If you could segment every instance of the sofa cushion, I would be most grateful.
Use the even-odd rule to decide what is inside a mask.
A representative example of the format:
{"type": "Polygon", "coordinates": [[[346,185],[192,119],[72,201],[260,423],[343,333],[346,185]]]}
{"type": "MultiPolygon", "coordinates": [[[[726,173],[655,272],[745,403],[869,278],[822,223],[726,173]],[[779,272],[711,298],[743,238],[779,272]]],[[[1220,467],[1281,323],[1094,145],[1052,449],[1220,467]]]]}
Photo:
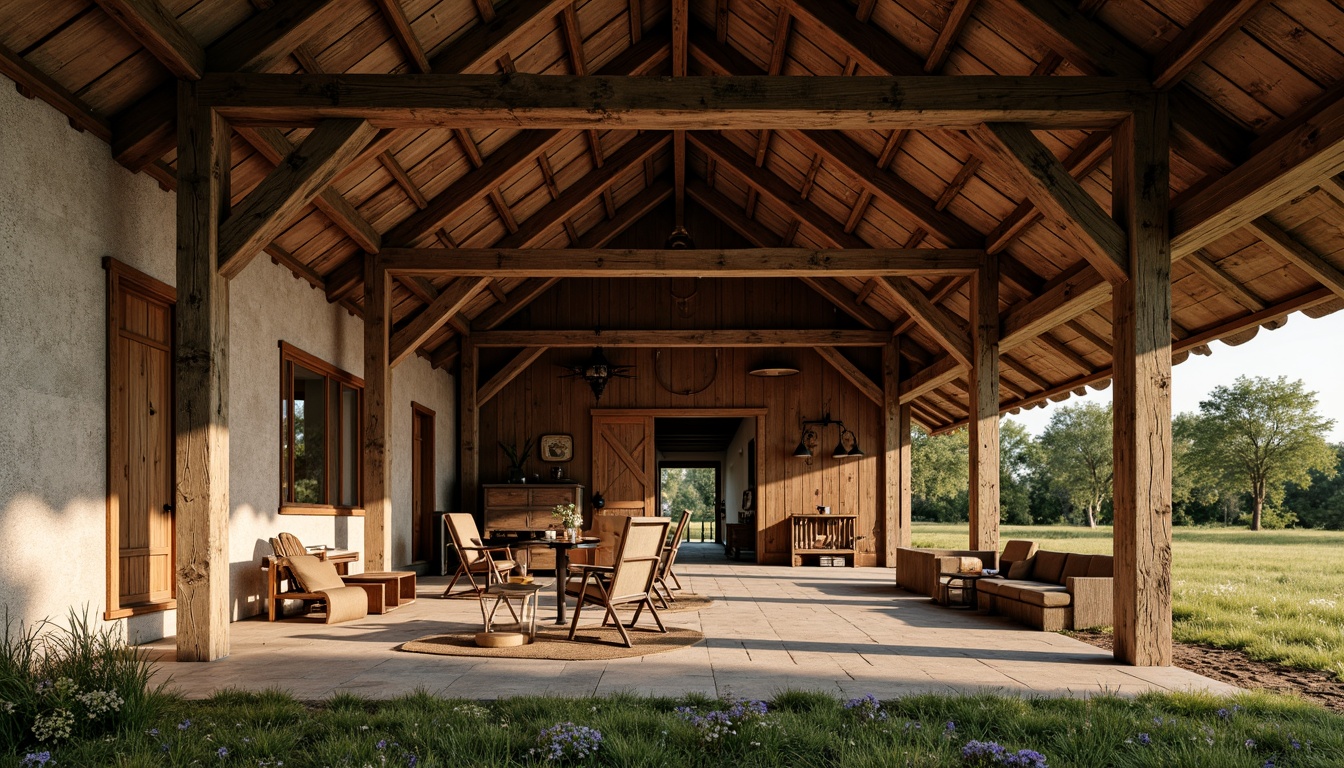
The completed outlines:
{"type": "Polygon", "coordinates": [[[1059,584],[1061,575],[1067,558],[1067,553],[1042,550],[1035,555],[1035,563],[1033,571],[1033,580],[1055,584],[1059,584]]]}
{"type": "Polygon", "coordinates": [[[978,584],[979,591],[1000,597],[1017,600],[1023,591],[1039,587],[1063,589],[1054,585],[1043,585],[1036,582],[1026,580],[982,579],[978,584]]]}
{"type": "Polygon", "coordinates": [[[1035,542],[1023,540],[1010,540],[1005,545],[1000,558],[1001,561],[1021,561],[1029,559],[1037,551],[1037,546],[1035,542]]]}
{"type": "Polygon", "coordinates": [[[1113,557],[1108,555],[1094,555],[1090,563],[1087,574],[1088,577],[1113,577],[1113,557]]]}
{"type": "Polygon", "coordinates": [[[1072,595],[1063,587],[1056,585],[1041,585],[1043,586],[1029,588],[1025,587],[1021,588],[1016,599],[1024,603],[1045,607],[1068,607],[1072,601],[1072,595]]]}
{"type": "Polygon", "coordinates": [[[1034,556],[1021,560],[1013,561],[1007,564],[1006,570],[1004,574],[1006,578],[1015,580],[1030,579],[1033,574],[1035,560],[1034,556]]]}
{"type": "Polygon", "coordinates": [[[1062,584],[1067,584],[1067,579],[1071,577],[1083,577],[1087,575],[1090,563],[1093,556],[1089,555],[1074,553],[1068,553],[1064,567],[1058,580],[1062,584]]]}

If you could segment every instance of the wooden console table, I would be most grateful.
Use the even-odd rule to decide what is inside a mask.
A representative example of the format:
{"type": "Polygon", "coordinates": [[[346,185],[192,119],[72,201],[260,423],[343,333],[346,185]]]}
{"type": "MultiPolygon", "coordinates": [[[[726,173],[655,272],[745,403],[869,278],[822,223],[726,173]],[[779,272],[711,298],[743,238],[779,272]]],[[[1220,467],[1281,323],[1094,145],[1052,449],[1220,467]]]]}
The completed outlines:
{"type": "Polygon", "coordinates": [[[820,556],[843,557],[847,566],[854,566],[855,523],[857,514],[796,514],[790,516],[791,534],[790,544],[791,564],[795,567],[807,564],[819,564],[820,556]]]}
{"type": "MultiPolygon", "coordinates": [[[[560,531],[561,527],[552,515],[553,508],[557,505],[573,503],[582,512],[584,508],[584,486],[573,483],[529,483],[525,484],[484,484],[484,506],[482,530],[486,538],[511,534],[524,534],[537,538],[548,529],[560,531]]],[[[515,559],[533,569],[553,569],[557,566],[554,551],[542,548],[514,550],[515,559]]]]}

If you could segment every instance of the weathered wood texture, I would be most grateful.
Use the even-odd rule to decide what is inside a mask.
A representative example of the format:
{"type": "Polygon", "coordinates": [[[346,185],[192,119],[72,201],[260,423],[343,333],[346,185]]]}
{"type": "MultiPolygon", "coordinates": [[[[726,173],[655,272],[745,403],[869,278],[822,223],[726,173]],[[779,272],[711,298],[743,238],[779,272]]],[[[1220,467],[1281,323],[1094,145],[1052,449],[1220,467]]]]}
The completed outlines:
{"type": "Polygon", "coordinates": [[[364,509],[364,562],[366,571],[387,571],[395,567],[391,560],[392,517],[391,498],[392,437],[390,337],[391,331],[391,280],[375,256],[366,256],[365,261],[364,290],[364,412],[362,486],[364,509]]]}
{"type": "Polygon", "coordinates": [[[1115,656],[1127,663],[1142,666],[1168,666],[1172,659],[1171,567],[1172,457],[1171,413],[1170,244],[1167,223],[1167,117],[1165,97],[1157,98],[1153,108],[1137,114],[1118,129],[1115,143],[1116,215],[1129,234],[1130,280],[1115,288],[1113,301],[1115,360],[1114,380],[1115,656]]]}
{"type": "Polygon", "coordinates": [[[975,316],[971,329],[972,360],[970,369],[969,406],[969,513],[970,527],[969,548],[975,550],[998,550],[1000,497],[999,386],[999,343],[998,336],[999,276],[998,261],[990,256],[973,280],[972,303],[975,316]]]}
{"type": "Polygon", "coordinates": [[[890,568],[898,567],[897,548],[910,546],[911,502],[911,439],[909,406],[901,406],[899,399],[900,366],[899,339],[894,339],[883,349],[883,387],[882,416],[883,422],[882,517],[881,530],[883,535],[880,564],[890,568]]]}
{"type": "Polygon", "coordinates": [[[176,644],[179,661],[210,661],[229,655],[229,435],[228,282],[217,270],[217,230],[228,200],[229,160],[228,128],[223,119],[198,105],[196,84],[183,81],[178,89],[180,143],[188,148],[179,159],[179,193],[177,197],[176,341],[175,362],[176,541],[177,615],[176,644]]]}

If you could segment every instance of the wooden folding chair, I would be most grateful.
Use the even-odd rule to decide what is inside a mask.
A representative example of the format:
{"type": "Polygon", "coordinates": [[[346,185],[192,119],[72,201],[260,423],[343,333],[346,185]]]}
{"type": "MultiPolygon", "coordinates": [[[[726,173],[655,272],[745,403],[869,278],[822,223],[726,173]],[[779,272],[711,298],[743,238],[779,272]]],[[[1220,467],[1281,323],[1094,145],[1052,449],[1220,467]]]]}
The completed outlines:
{"type": "Polygon", "coordinates": [[[565,592],[578,600],[567,638],[574,639],[584,604],[596,604],[605,608],[602,626],[610,622],[615,625],[627,648],[632,646],[631,638],[615,612],[616,606],[633,604],[637,607],[628,627],[633,628],[646,606],[661,633],[667,632],[651,599],[654,580],[657,575],[670,520],[656,517],[628,517],[624,523],[613,566],[585,565],[570,566],[570,570],[582,572],[582,579],[577,588],[567,583],[565,592]]]}
{"type": "Polygon", "coordinates": [[[458,555],[459,565],[442,596],[447,598],[460,577],[465,576],[478,597],[493,584],[503,582],[506,575],[516,567],[509,547],[485,547],[474,517],[467,513],[445,513],[442,518],[446,531],[458,555]],[[475,578],[479,575],[485,576],[486,582],[483,587],[475,578]],[[503,552],[504,559],[495,559],[493,554],[503,552]]]}
{"type": "Polygon", "coordinates": [[[672,593],[673,590],[681,590],[681,586],[673,570],[677,555],[683,539],[683,535],[692,515],[691,510],[683,510],[682,515],[676,526],[672,540],[664,545],[660,557],[659,569],[655,578],[653,593],[658,599],[664,608],[668,608],[671,602],[675,602],[675,598],[672,593]],[[670,578],[675,587],[668,584],[670,578]]]}

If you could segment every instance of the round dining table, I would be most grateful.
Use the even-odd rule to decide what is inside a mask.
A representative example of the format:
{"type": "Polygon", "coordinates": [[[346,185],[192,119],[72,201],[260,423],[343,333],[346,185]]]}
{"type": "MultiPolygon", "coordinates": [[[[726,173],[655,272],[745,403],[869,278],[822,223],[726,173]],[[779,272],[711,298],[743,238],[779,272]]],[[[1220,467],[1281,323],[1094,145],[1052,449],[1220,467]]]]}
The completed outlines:
{"type": "Polygon", "coordinates": [[[548,547],[556,552],[556,583],[557,615],[555,623],[560,626],[566,624],[566,602],[565,585],[568,579],[569,551],[575,549],[596,549],[600,542],[600,537],[581,537],[577,540],[570,540],[562,536],[553,539],[531,539],[515,542],[512,546],[535,547],[548,547]]]}

